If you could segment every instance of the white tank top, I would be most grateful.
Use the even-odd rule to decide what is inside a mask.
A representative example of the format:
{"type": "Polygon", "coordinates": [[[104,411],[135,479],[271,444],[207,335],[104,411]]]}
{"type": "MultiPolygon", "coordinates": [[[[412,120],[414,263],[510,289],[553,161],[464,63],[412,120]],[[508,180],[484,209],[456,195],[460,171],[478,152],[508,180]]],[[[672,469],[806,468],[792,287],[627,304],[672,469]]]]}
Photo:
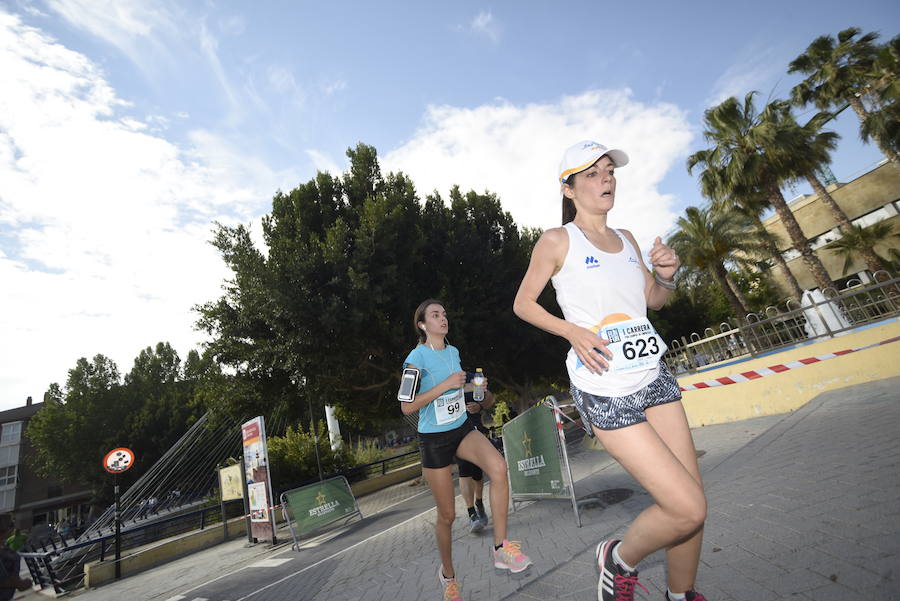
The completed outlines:
{"type": "MultiPolygon", "coordinates": [[[[617,253],[607,253],[594,246],[574,223],[564,224],[570,243],[561,270],[551,278],[558,303],[566,320],[595,332],[609,324],[635,319],[646,318],[645,276],[636,248],[620,231],[613,229],[623,243],[623,250],[617,253]]],[[[565,360],[571,383],[581,390],[598,396],[626,396],[650,384],[659,375],[658,363],[646,369],[624,373],[612,371],[601,374],[591,373],[580,361],[574,349],[570,349],[565,360]]]]}

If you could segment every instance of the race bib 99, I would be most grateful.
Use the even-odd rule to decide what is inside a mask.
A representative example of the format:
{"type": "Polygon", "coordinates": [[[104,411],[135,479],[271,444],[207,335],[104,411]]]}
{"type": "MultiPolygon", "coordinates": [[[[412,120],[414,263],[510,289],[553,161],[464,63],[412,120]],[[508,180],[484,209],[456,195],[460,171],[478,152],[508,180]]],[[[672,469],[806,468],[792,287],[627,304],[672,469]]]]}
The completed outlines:
{"type": "Polygon", "coordinates": [[[610,341],[607,347],[613,354],[613,358],[610,362],[611,368],[617,373],[625,373],[643,370],[654,367],[668,348],[647,318],[631,320],[618,322],[602,328],[598,335],[610,341]]]}
{"type": "Polygon", "coordinates": [[[462,388],[457,388],[444,393],[433,401],[435,410],[436,423],[439,425],[447,424],[457,420],[461,415],[465,415],[466,411],[464,401],[464,394],[462,388]]]}

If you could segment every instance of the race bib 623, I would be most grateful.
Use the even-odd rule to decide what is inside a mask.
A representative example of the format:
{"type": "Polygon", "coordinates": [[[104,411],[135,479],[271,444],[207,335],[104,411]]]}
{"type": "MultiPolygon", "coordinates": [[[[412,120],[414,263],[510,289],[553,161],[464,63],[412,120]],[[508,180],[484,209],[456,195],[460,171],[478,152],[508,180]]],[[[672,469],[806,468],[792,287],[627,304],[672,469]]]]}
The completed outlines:
{"type": "Polygon", "coordinates": [[[613,356],[610,367],[616,372],[625,373],[643,370],[654,367],[668,348],[647,318],[642,318],[619,322],[603,327],[597,335],[609,340],[608,349],[612,352],[613,356]]]}

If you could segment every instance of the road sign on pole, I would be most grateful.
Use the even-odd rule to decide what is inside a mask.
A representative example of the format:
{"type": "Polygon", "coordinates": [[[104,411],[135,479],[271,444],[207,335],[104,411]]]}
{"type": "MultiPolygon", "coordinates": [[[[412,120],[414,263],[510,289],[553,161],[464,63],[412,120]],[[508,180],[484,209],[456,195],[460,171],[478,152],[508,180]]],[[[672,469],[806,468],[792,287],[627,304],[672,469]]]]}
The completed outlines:
{"type": "Polygon", "coordinates": [[[133,465],[135,457],[134,452],[127,448],[122,447],[114,449],[108,452],[104,458],[103,463],[104,469],[110,473],[117,474],[125,471],[133,465]]]}
{"type": "Polygon", "coordinates": [[[134,463],[135,457],[134,452],[127,448],[121,447],[109,451],[105,456],[103,462],[103,466],[106,471],[114,475],[115,513],[114,511],[115,532],[115,578],[119,579],[121,575],[120,569],[121,531],[120,496],[120,492],[118,480],[118,474],[128,470],[134,463]]]}

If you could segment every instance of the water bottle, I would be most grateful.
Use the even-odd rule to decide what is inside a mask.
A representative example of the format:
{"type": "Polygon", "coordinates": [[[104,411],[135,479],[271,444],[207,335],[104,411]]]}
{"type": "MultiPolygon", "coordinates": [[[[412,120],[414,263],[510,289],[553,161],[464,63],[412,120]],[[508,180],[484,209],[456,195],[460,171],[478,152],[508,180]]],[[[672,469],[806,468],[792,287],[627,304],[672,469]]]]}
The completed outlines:
{"type": "Polygon", "coordinates": [[[473,386],[473,400],[477,402],[483,401],[485,396],[485,377],[482,368],[477,368],[474,376],[472,380],[473,386]]]}

